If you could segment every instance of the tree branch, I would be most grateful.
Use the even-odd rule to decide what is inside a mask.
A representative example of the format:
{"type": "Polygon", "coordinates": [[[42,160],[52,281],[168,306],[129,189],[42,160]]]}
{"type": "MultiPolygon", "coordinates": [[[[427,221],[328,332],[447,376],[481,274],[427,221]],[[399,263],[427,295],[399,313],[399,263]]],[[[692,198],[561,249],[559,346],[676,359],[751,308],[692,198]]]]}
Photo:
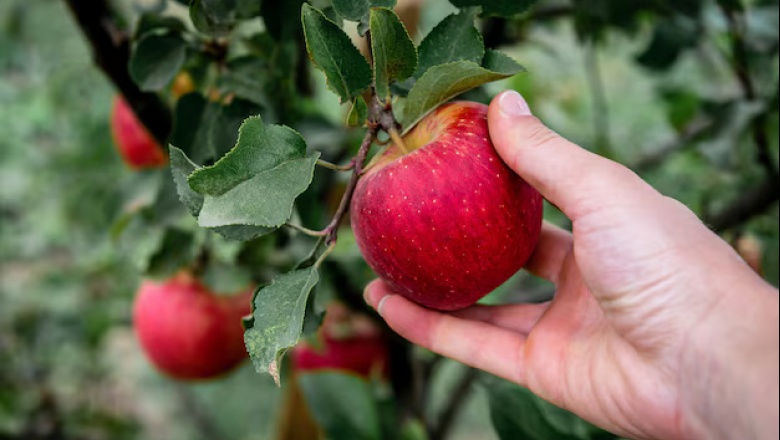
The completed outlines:
{"type": "Polygon", "coordinates": [[[341,222],[348,211],[355,188],[362,172],[369,149],[375,138],[378,131],[378,126],[369,121],[369,127],[362,142],[354,163],[354,169],[349,182],[335,214],[329,225],[324,230],[326,237],[326,245],[336,241],[338,227],[341,222]]]}
{"type": "Polygon", "coordinates": [[[92,49],[95,64],[102,70],[124,97],[139,119],[160,144],[165,145],[172,126],[172,119],[170,111],[160,98],[154,93],[142,92],[131,78],[128,69],[128,63],[130,52],[129,42],[126,34],[115,27],[111,11],[104,0],[83,1],[79,0],[64,0],[82,31],[87,38],[92,49]]]}
{"type": "Polygon", "coordinates": [[[441,440],[445,439],[452,426],[456,416],[472,390],[472,385],[478,376],[478,370],[469,367],[463,374],[458,383],[454,386],[454,390],[452,396],[447,405],[442,411],[438,419],[438,422],[431,431],[429,438],[432,440],[441,440]]]}
{"type": "MultiPolygon", "coordinates": [[[[735,76],[742,90],[744,98],[749,101],[754,101],[758,98],[755,85],[751,76],[747,49],[744,40],[744,22],[740,22],[736,14],[727,10],[725,6],[719,2],[723,14],[728,24],[733,58],[730,63],[735,76]]],[[[774,165],[771,157],[769,141],[766,130],[766,114],[762,113],[755,118],[751,124],[752,137],[757,149],[756,159],[770,175],[779,173],[774,165]]]]}
{"type": "Polygon", "coordinates": [[[682,150],[686,147],[693,145],[693,141],[711,129],[714,125],[714,121],[709,119],[701,118],[697,118],[685,125],[680,132],[679,136],[671,141],[664,144],[657,148],[652,152],[627,166],[638,173],[645,172],[662,164],[670,155],[682,150]]]}
{"type": "Polygon", "coordinates": [[[719,212],[705,218],[705,223],[708,224],[713,231],[720,233],[744,223],[754,217],[766,211],[780,199],[780,179],[776,173],[770,176],[759,185],[743,193],[735,200],[719,212]]]}

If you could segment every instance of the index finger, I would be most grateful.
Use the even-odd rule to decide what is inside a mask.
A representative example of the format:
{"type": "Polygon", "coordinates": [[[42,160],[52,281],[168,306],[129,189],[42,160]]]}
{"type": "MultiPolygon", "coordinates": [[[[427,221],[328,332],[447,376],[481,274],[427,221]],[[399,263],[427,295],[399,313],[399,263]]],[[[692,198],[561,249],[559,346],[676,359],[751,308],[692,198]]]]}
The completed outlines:
{"type": "Polygon", "coordinates": [[[448,314],[424,308],[391,291],[382,281],[376,280],[366,287],[366,299],[378,312],[392,329],[400,335],[415,344],[462,363],[488,372],[519,384],[523,378],[523,355],[526,338],[524,334],[514,332],[483,322],[458,318],[448,314]]]}

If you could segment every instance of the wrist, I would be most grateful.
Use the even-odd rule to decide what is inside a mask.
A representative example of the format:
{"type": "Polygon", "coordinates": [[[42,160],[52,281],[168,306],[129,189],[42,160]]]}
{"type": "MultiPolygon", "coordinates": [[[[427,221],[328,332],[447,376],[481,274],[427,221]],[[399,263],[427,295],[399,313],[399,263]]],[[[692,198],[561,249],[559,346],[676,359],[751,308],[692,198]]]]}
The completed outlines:
{"type": "Polygon", "coordinates": [[[724,295],[708,318],[704,320],[693,335],[683,357],[681,381],[680,386],[684,406],[692,416],[689,429],[693,437],[717,439],[742,438],[778,438],[778,397],[780,386],[778,375],[778,299],[777,291],[762,281],[756,279],[732,285],[730,292],[711,292],[724,295]]]}

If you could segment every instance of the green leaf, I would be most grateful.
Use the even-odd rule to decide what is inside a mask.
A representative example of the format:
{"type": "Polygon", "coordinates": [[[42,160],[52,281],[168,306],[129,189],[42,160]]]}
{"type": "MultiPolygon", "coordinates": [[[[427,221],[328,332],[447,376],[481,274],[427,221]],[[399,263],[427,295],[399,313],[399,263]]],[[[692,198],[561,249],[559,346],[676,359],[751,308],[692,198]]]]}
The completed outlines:
{"type": "Polygon", "coordinates": [[[236,19],[236,0],[191,0],[189,10],[191,19],[196,29],[202,32],[214,35],[225,35],[231,30],[235,23],[236,19]]]}
{"type": "Polygon", "coordinates": [[[301,23],[299,20],[290,19],[300,13],[303,0],[285,0],[283,1],[264,1],[261,7],[263,18],[266,28],[272,37],[278,42],[294,39],[300,33],[301,23]]]}
{"type": "Polygon", "coordinates": [[[200,249],[200,245],[193,233],[174,228],[166,228],[158,248],[148,261],[145,273],[149,276],[160,279],[166,278],[171,276],[182,268],[190,266],[195,260],[200,249]]]}
{"type": "Polygon", "coordinates": [[[512,58],[502,52],[490,49],[489,48],[486,52],[481,65],[487,70],[509,76],[511,76],[525,71],[524,67],[519,64],[512,58]]]}
{"type": "Polygon", "coordinates": [[[372,389],[369,382],[355,375],[330,371],[326,372],[308,373],[299,375],[298,379],[307,403],[315,419],[325,432],[327,437],[333,439],[346,439],[379,440],[381,436],[379,414],[376,401],[372,393],[372,389]]]}
{"type": "Polygon", "coordinates": [[[414,85],[406,99],[400,107],[400,120],[403,126],[404,132],[408,132],[417,122],[441,104],[461,93],[486,83],[506,78],[523,71],[523,68],[508,57],[495,51],[488,51],[485,56],[485,67],[469,61],[459,61],[430,68],[414,85]]]}
{"type": "MultiPolygon", "coordinates": [[[[179,197],[180,201],[187,207],[191,214],[197,218],[203,206],[204,200],[204,196],[192,190],[187,181],[189,175],[200,168],[189,159],[184,152],[175,147],[170,146],[170,161],[173,177],[179,197]]],[[[213,228],[210,228],[229,240],[246,241],[256,238],[274,231],[277,227],[269,227],[242,225],[232,225],[213,228]]]]}
{"type": "Polygon", "coordinates": [[[481,6],[485,15],[493,15],[505,17],[512,17],[527,11],[532,6],[538,1],[536,0],[449,0],[453,5],[459,8],[464,8],[468,7],[481,6]]]}
{"type": "Polygon", "coordinates": [[[369,28],[370,12],[371,8],[380,7],[392,9],[396,5],[396,0],[333,0],[333,7],[336,12],[345,19],[354,22],[358,22],[358,31],[362,37],[369,28]]]}
{"type": "Polygon", "coordinates": [[[149,34],[142,38],[135,46],[129,62],[129,71],[134,80],[143,91],[159,91],[168,85],[179,71],[184,63],[186,54],[186,43],[179,35],[170,33],[161,35],[149,34]]]}
{"type": "Polygon", "coordinates": [[[481,35],[474,25],[476,14],[476,8],[469,8],[457,14],[453,14],[445,18],[424,38],[419,47],[419,61],[414,77],[419,78],[431,67],[457,61],[470,61],[476,63],[480,63],[485,53],[484,44],[481,35]]]}
{"type": "Polygon", "coordinates": [[[368,113],[368,108],[366,103],[362,96],[357,96],[347,118],[347,125],[350,127],[358,127],[363,126],[367,119],[368,113]]]}
{"type": "Polygon", "coordinates": [[[147,33],[153,32],[164,33],[170,32],[177,33],[185,32],[187,28],[183,22],[177,18],[169,16],[165,16],[155,13],[144,13],[139,19],[134,34],[136,39],[139,39],[147,33]]]}
{"type": "Polygon", "coordinates": [[[692,20],[679,15],[659,22],[655,27],[652,39],[644,51],[636,58],[639,63],[654,70],[665,70],[672,66],[684,50],[695,47],[700,34],[697,24],[692,20]]]}
{"type": "Polygon", "coordinates": [[[179,148],[196,164],[203,164],[212,161],[225,154],[236,142],[239,127],[247,117],[258,114],[262,109],[254,103],[241,99],[234,99],[227,105],[217,102],[208,101],[198,93],[189,93],[178,100],[174,115],[174,125],[170,143],[179,148]]]}
{"type": "Polygon", "coordinates": [[[203,207],[198,217],[198,223],[204,227],[218,227],[236,225],[245,225],[269,227],[280,227],[291,217],[295,198],[309,187],[319,153],[314,153],[304,158],[287,161],[269,170],[261,172],[250,179],[240,183],[226,193],[216,196],[206,195],[203,207]]]}
{"type": "Polygon", "coordinates": [[[480,382],[487,391],[492,422],[498,436],[502,440],[512,440],[520,438],[532,440],[582,440],[616,438],[615,436],[598,428],[567,411],[557,407],[539,398],[525,388],[499,378],[485,374],[480,377],[480,382]]]}
{"type": "Polygon", "coordinates": [[[409,78],[415,71],[417,64],[417,53],[414,45],[405,27],[396,14],[391,10],[383,8],[372,8],[370,14],[371,42],[374,60],[374,68],[376,93],[381,101],[390,97],[390,91],[389,87],[391,83],[409,78]]]}
{"type": "Polygon", "coordinates": [[[300,134],[287,126],[265,125],[261,117],[250,117],[244,121],[238,130],[238,138],[235,147],[213,165],[195,171],[188,181],[193,190],[204,195],[220,196],[245,181],[250,179],[259,173],[267,171],[288,161],[305,158],[306,150],[306,144],[300,134]]]}
{"type": "Polygon", "coordinates": [[[340,96],[342,103],[350,100],[357,96],[371,84],[372,76],[371,68],[366,60],[343,31],[320,11],[305,3],[302,9],[302,19],[307,49],[311,58],[316,66],[326,74],[328,87],[340,96]]]}
{"type": "Polygon", "coordinates": [[[180,201],[185,205],[192,215],[196,217],[200,212],[203,205],[204,197],[191,189],[187,182],[187,177],[199,167],[191,161],[182,150],[173,146],[169,146],[169,157],[172,174],[180,201]]]}
{"type": "Polygon", "coordinates": [[[246,329],[244,336],[245,344],[253,364],[258,372],[271,374],[276,382],[280,384],[281,359],[286,351],[296,345],[301,335],[307,303],[311,291],[320,278],[315,267],[298,270],[275,277],[270,284],[256,292],[253,302],[253,310],[252,317],[244,322],[246,329]]]}

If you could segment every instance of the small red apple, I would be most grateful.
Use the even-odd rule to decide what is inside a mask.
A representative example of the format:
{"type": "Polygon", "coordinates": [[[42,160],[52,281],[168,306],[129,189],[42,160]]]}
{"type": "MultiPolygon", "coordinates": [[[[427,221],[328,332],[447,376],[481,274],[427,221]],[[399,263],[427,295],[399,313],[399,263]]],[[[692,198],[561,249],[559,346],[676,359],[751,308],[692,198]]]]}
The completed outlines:
{"type": "Polygon", "coordinates": [[[304,341],[299,343],[291,352],[292,365],[295,371],[301,373],[329,369],[349,371],[368,378],[377,373],[381,377],[387,377],[388,361],[388,345],[380,330],[365,316],[351,313],[337,302],[329,306],[323,325],[320,330],[320,343],[315,346],[304,341]]]}
{"type": "Polygon", "coordinates": [[[142,124],[125,100],[120,96],[116,96],[113,102],[111,117],[111,130],[115,144],[126,164],[134,169],[156,168],[167,164],[167,156],[158,143],[142,124]]]}
{"type": "Polygon", "coordinates": [[[181,273],[163,282],[143,281],[134,303],[133,320],[136,334],[146,355],[159,370],[176,379],[189,380],[214,378],[232,370],[247,357],[243,336],[241,318],[250,313],[253,290],[230,296],[215,295],[189,273],[181,273]]]}
{"type": "Polygon", "coordinates": [[[524,265],[535,248],[541,231],[543,201],[540,194],[510,169],[499,157],[490,140],[487,122],[487,105],[468,102],[458,102],[443,105],[426,117],[403,138],[404,146],[392,145],[371,163],[356,187],[351,208],[351,219],[358,246],[369,265],[398,293],[426,307],[443,310],[457,310],[471,305],[504,282],[524,265]]]}

